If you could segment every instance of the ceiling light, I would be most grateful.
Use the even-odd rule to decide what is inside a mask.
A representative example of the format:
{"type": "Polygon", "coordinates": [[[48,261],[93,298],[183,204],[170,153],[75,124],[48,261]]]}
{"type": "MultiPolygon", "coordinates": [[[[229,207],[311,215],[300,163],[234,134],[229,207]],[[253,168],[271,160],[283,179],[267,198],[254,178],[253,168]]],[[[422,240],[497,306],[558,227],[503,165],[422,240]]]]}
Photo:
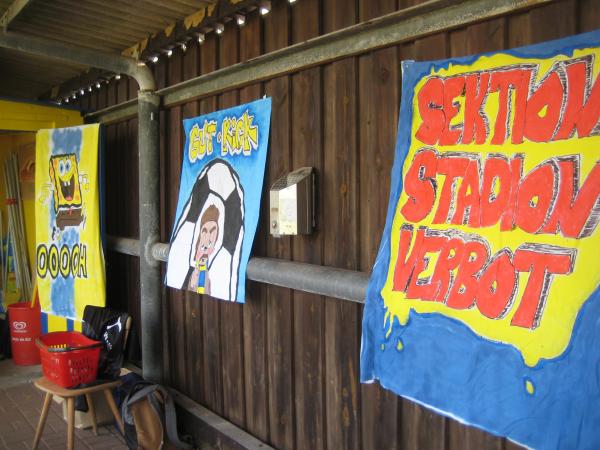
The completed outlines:
{"type": "Polygon", "coordinates": [[[67,98],[65,98],[65,102],[68,103],[70,102],[70,100],[67,96],[67,98]]]}
{"type": "Polygon", "coordinates": [[[198,33],[197,35],[197,39],[200,44],[202,44],[205,40],[205,35],[201,33],[198,33]]]}
{"type": "Polygon", "coordinates": [[[97,89],[100,89],[101,85],[100,81],[97,81],[95,85],[97,89]]]}
{"type": "Polygon", "coordinates": [[[120,74],[116,74],[115,77],[116,80],[120,80],[121,79],[121,75],[120,74]]]}
{"type": "Polygon", "coordinates": [[[88,87],[88,92],[92,92],[92,88],[93,89],[91,85],[89,86],[88,87]]]}
{"type": "Polygon", "coordinates": [[[235,16],[238,26],[242,26],[245,24],[246,20],[244,15],[240,14],[236,14],[235,16]]]}
{"type": "Polygon", "coordinates": [[[167,57],[169,57],[169,58],[173,55],[173,51],[172,49],[168,49],[166,52],[167,57]]]}
{"type": "Polygon", "coordinates": [[[85,90],[82,88],[83,89],[79,89],[81,90],[79,91],[81,95],[84,95],[85,94],[85,90]]]}
{"type": "Polygon", "coordinates": [[[57,99],[57,103],[58,105],[62,105],[62,99],[58,98],[60,99],[57,99]]]}
{"type": "Polygon", "coordinates": [[[220,23],[216,23],[215,26],[215,32],[220,35],[224,32],[224,24],[220,23]]]}
{"type": "Polygon", "coordinates": [[[293,4],[296,3],[296,0],[288,0],[289,4],[293,4]]]}
{"type": "Polygon", "coordinates": [[[155,55],[150,58],[150,59],[153,63],[157,63],[159,59],[158,56],[155,55]]]}
{"type": "Polygon", "coordinates": [[[77,98],[75,91],[72,95],[72,98],[75,99],[76,99],[76,96],[77,98]]]}
{"type": "Polygon", "coordinates": [[[184,43],[180,44],[180,45],[182,52],[184,52],[185,53],[187,49],[187,45],[184,43]]]}
{"type": "Polygon", "coordinates": [[[262,0],[259,4],[259,10],[261,15],[267,15],[271,10],[271,1],[267,0],[262,0]]]}

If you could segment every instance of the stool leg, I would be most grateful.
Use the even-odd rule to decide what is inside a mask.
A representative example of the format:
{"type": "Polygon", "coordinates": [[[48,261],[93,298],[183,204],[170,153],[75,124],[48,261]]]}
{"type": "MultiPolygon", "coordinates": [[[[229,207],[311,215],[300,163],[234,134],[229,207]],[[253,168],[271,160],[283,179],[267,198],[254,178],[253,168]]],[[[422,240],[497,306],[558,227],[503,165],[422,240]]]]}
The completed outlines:
{"type": "Polygon", "coordinates": [[[67,397],[67,419],[68,425],[67,446],[68,450],[74,450],[74,415],[75,411],[74,407],[75,399],[74,397],[67,397]]]}
{"type": "Polygon", "coordinates": [[[46,393],[46,394],[39,421],[36,431],[33,444],[32,446],[32,450],[36,450],[38,446],[45,424],[49,410],[53,396],[51,393],[46,393]]]}
{"type": "Polygon", "coordinates": [[[96,417],[94,405],[91,394],[87,394],[85,395],[92,421],[93,431],[96,436],[98,436],[96,417]]]}
{"type": "Polygon", "coordinates": [[[116,421],[120,431],[124,436],[124,427],[122,421],[121,416],[115,403],[110,389],[104,389],[103,391],[107,402],[111,410],[116,421]]]}

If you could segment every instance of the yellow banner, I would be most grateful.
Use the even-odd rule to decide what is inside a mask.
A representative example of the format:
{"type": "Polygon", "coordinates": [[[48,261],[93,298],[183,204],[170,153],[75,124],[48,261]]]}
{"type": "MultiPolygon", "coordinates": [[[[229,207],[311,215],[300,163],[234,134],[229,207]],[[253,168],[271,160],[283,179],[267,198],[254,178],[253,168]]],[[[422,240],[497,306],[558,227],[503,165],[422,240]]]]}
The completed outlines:
{"type": "Polygon", "coordinates": [[[411,309],[421,314],[435,312],[457,319],[485,339],[510,344],[520,351],[527,366],[535,366],[540,360],[556,358],[567,349],[580,308],[600,283],[600,273],[597,268],[600,233],[595,232],[599,216],[600,168],[598,157],[600,138],[597,128],[600,101],[600,86],[596,80],[600,71],[600,53],[597,47],[547,59],[525,58],[505,53],[479,57],[469,65],[453,64],[433,70],[416,83],[412,105],[411,139],[402,174],[403,184],[392,225],[390,269],[382,293],[392,325],[394,317],[406,325],[411,309]]]}
{"type": "Polygon", "coordinates": [[[98,167],[100,125],[94,125],[38,131],[36,139],[36,202],[35,206],[36,222],[36,264],[37,280],[42,310],[52,315],[75,319],[81,319],[85,305],[105,306],[105,272],[100,230],[98,167]]]}

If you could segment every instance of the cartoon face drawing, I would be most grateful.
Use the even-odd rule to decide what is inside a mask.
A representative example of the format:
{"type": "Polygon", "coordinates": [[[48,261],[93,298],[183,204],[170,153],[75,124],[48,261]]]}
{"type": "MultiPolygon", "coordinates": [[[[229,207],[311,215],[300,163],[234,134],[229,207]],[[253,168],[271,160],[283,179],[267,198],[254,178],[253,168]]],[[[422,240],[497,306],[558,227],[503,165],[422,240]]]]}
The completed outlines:
{"type": "Polygon", "coordinates": [[[81,206],[81,191],[79,183],[79,176],[76,157],[76,154],[65,154],[67,155],[52,156],[50,162],[50,175],[54,185],[55,212],[62,207],[81,206]]]}
{"type": "Polygon", "coordinates": [[[76,155],[75,154],[56,155],[50,158],[50,177],[53,183],[54,189],[54,206],[56,217],[56,224],[62,229],[66,226],[77,226],[83,220],[81,208],[82,204],[82,199],[76,155]]]}
{"type": "Polygon", "coordinates": [[[210,281],[206,276],[208,257],[214,252],[219,233],[218,219],[220,214],[218,208],[211,204],[205,211],[201,217],[200,226],[201,227],[196,246],[195,255],[195,268],[192,274],[188,288],[194,292],[210,294],[210,281]]]}
{"type": "Polygon", "coordinates": [[[201,228],[196,251],[196,260],[205,259],[213,252],[218,236],[218,224],[219,210],[212,204],[205,212],[201,221],[201,228]]]}

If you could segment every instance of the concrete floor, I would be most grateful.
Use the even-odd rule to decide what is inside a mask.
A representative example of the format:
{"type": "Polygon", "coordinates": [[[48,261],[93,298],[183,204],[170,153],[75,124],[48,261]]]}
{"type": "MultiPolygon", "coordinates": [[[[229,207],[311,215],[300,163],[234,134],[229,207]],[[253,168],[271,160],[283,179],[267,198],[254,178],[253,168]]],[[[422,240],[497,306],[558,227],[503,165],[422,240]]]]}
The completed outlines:
{"type": "MultiPolygon", "coordinates": [[[[41,376],[41,366],[15,366],[11,360],[0,361],[0,450],[30,449],[32,443],[44,398],[44,394],[33,385],[32,381],[41,376]]],[[[75,429],[75,450],[127,449],[124,440],[114,425],[98,426],[98,436],[94,435],[91,429],[84,430],[80,429],[75,429]]],[[[63,418],[62,405],[53,401],[38,449],[66,449],[67,424],[63,418]]]]}

